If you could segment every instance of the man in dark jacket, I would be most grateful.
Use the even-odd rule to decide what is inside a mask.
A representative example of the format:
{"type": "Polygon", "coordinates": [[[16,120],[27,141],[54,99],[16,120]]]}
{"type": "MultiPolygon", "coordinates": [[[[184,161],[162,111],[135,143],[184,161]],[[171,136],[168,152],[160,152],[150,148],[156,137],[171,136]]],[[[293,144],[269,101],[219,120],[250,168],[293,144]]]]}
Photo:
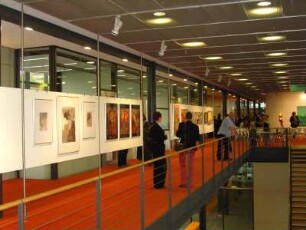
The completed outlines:
{"type": "MultiPolygon", "coordinates": [[[[160,157],[165,156],[165,146],[164,142],[167,138],[163,129],[159,125],[162,121],[162,114],[159,112],[155,112],[153,115],[153,119],[154,121],[150,129],[150,139],[149,148],[152,150],[153,158],[157,158],[160,157]]],[[[155,161],[154,164],[153,176],[154,186],[156,189],[160,189],[164,188],[165,181],[167,168],[166,159],[160,159],[162,160],[155,161]]]]}
{"type": "Polygon", "coordinates": [[[187,170],[186,163],[186,155],[189,159],[189,180],[190,186],[192,186],[194,181],[194,158],[197,147],[196,149],[195,145],[196,147],[196,141],[200,141],[199,129],[198,125],[193,124],[191,120],[192,120],[192,113],[187,111],[186,116],[186,122],[179,123],[179,127],[176,133],[176,136],[180,138],[181,143],[184,143],[186,149],[187,148],[195,147],[194,149],[184,152],[180,153],[179,160],[180,160],[181,176],[181,182],[180,187],[187,187],[187,177],[186,168],[187,170]]]}

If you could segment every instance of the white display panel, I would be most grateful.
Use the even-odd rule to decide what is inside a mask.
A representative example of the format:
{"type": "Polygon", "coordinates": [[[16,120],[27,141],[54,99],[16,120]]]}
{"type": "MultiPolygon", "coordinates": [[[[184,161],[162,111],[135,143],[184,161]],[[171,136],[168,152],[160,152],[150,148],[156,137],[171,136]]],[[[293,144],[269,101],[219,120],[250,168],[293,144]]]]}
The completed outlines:
{"type": "MultiPolygon", "coordinates": [[[[123,99],[119,98],[101,97],[100,103],[100,112],[101,120],[100,135],[101,133],[100,139],[101,149],[102,153],[105,153],[115,151],[122,149],[126,149],[141,146],[143,142],[142,134],[143,132],[143,124],[142,103],[140,100],[123,99]],[[130,109],[134,105],[140,105],[140,136],[133,137],[131,133],[130,138],[120,138],[120,105],[130,105],[130,109]],[[117,123],[117,134],[116,138],[107,138],[107,127],[108,123],[107,118],[107,109],[108,105],[114,105],[117,110],[116,121],[111,121],[117,123]]],[[[130,128],[132,125],[130,122],[130,128]]],[[[133,131],[130,129],[131,132],[133,131]]]]}
{"type": "Polygon", "coordinates": [[[21,107],[21,93],[20,89],[6,88],[0,87],[0,106],[1,110],[0,117],[0,147],[1,145],[0,154],[0,173],[4,173],[13,171],[22,168],[22,140],[21,107]]]}

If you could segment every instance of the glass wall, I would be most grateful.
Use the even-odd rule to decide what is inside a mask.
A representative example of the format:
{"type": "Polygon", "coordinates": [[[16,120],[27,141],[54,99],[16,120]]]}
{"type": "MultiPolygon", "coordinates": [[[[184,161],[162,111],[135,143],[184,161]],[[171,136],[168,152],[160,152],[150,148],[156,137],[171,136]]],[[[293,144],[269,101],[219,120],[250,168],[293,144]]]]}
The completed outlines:
{"type": "Polygon", "coordinates": [[[140,99],[141,95],[140,91],[141,89],[141,84],[140,77],[141,72],[137,70],[133,69],[123,66],[118,66],[116,75],[117,79],[118,96],[119,98],[136,99],[140,99]]]}
{"type": "Polygon", "coordinates": [[[161,127],[165,130],[169,130],[169,85],[169,80],[161,77],[156,77],[156,101],[157,111],[161,112],[162,114],[163,119],[162,120],[161,127]]]}
{"type": "Polygon", "coordinates": [[[172,81],[170,82],[171,88],[171,103],[180,104],[188,104],[188,100],[189,86],[186,84],[181,83],[181,82],[172,81]]]}

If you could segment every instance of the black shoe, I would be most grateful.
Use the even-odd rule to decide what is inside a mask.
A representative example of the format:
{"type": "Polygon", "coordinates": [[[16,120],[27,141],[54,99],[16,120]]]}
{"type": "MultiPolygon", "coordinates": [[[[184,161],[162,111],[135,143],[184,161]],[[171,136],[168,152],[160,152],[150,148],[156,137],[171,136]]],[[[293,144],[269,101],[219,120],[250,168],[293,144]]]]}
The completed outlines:
{"type": "Polygon", "coordinates": [[[165,189],[167,187],[163,186],[154,186],[155,189],[165,189]]]}

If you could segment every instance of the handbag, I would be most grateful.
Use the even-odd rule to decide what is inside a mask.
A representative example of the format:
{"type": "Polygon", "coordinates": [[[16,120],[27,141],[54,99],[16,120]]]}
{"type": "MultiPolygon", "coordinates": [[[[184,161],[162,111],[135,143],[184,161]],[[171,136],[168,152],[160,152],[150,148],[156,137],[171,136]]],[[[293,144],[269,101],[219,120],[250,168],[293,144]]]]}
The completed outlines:
{"type": "Polygon", "coordinates": [[[176,152],[181,151],[184,149],[185,149],[185,144],[181,142],[181,139],[177,139],[179,140],[175,143],[175,151],[178,151],[176,152]]]}
{"type": "MultiPolygon", "coordinates": [[[[176,152],[184,150],[186,147],[185,143],[183,143],[181,138],[177,140],[175,144],[175,150],[176,152]]],[[[184,136],[186,136],[186,124],[185,122],[184,136]]],[[[186,142],[186,137],[185,140],[186,142]]]]}

